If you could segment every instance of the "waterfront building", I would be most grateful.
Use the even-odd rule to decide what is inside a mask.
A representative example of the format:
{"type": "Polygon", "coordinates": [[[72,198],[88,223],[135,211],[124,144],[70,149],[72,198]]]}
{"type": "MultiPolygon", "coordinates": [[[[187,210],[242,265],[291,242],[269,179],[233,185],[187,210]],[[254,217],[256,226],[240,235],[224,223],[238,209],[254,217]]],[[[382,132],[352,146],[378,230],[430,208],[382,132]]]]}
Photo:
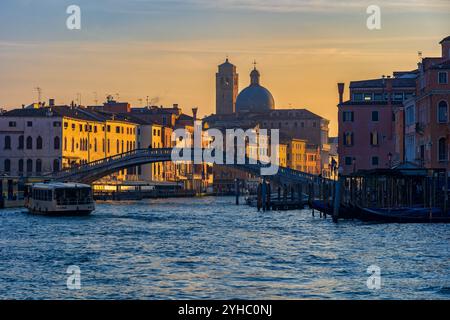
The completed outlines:
{"type": "Polygon", "coordinates": [[[286,144],[286,167],[296,170],[305,172],[307,171],[306,166],[306,149],[307,141],[302,139],[290,138],[286,136],[281,137],[281,141],[286,144]]]}
{"type": "Polygon", "coordinates": [[[418,65],[418,76],[416,82],[416,93],[414,97],[405,101],[404,106],[397,114],[399,148],[396,150],[400,155],[403,161],[410,162],[422,167],[431,168],[441,168],[450,170],[449,160],[450,130],[449,122],[450,88],[449,78],[450,68],[450,37],[447,37],[440,42],[442,50],[441,57],[424,57],[418,65]]]}
{"type": "Polygon", "coordinates": [[[393,77],[383,77],[379,79],[350,82],[350,97],[349,101],[344,101],[344,84],[338,84],[339,92],[339,161],[346,174],[362,169],[389,168],[405,162],[421,167],[432,168],[449,168],[449,144],[450,136],[449,117],[450,87],[448,77],[450,66],[450,37],[446,37],[440,43],[442,51],[441,57],[423,58],[418,65],[418,69],[406,72],[394,72],[393,77]]]}
{"type": "Polygon", "coordinates": [[[401,107],[404,101],[412,97],[415,92],[415,81],[417,74],[416,70],[409,72],[395,72],[393,77],[382,77],[377,79],[354,81],[350,82],[350,95],[349,100],[344,101],[344,83],[338,84],[339,92],[338,119],[339,123],[339,163],[344,170],[344,174],[349,174],[356,170],[378,168],[386,168],[399,161],[398,157],[394,158],[395,148],[395,110],[401,107]]]}
{"type": "Polygon", "coordinates": [[[321,153],[319,145],[309,144],[306,147],[306,172],[310,174],[319,175],[323,174],[322,170],[321,153]]]}
{"type": "MultiPolygon", "coordinates": [[[[15,109],[0,115],[0,147],[2,151],[0,158],[0,172],[7,174],[27,177],[42,176],[66,168],[90,162],[129,151],[134,149],[136,145],[136,133],[137,125],[117,117],[75,106],[51,106],[47,107],[15,109]]],[[[110,178],[117,180],[136,179],[135,175],[125,169],[110,178]]]]}

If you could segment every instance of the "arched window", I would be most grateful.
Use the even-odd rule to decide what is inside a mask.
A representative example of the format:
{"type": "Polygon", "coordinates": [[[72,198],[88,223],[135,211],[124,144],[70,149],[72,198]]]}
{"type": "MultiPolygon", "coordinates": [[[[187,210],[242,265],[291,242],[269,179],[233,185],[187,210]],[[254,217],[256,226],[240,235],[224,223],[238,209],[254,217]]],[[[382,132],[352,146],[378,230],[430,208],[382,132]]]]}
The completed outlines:
{"type": "Polygon", "coordinates": [[[41,159],[37,159],[36,162],[36,173],[39,174],[42,172],[42,161],[41,159]]]}
{"type": "Polygon", "coordinates": [[[97,138],[94,138],[94,152],[97,152],[97,138]]]}
{"type": "Polygon", "coordinates": [[[75,143],[74,138],[72,138],[71,143],[71,152],[74,152],[75,148],[75,143]]]}
{"type": "Polygon", "coordinates": [[[447,161],[448,159],[448,154],[447,141],[445,138],[441,138],[438,142],[438,151],[439,161],[447,161]]]}
{"type": "Polygon", "coordinates": [[[26,143],[26,147],[28,150],[32,150],[33,146],[33,141],[32,137],[28,136],[30,137],[27,137],[26,143]]]}
{"type": "Polygon", "coordinates": [[[36,147],[38,150],[42,150],[43,146],[43,142],[42,137],[38,136],[37,140],[37,144],[36,147]]]}
{"type": "Polygon", "coordinates": [[[53,172],[58,172],[60,169],[60,163],[58,159],[55,159],[53,162],[53,172]]]}
{"type": "Polygon", "coordinates": [[[33,172],[33,163],[32,159],[28,159],[27,162],[27,173],[30,174],[33,172]]]}
{"type": "Polygon", "coordinates": [[[23,150],[24,148],[24,137],[22,134],[20,137],[19,135],[18,142],[18,148],[19,150],[23,150]]]}
{"type": "Polygon", "coordinates": [[[118,139],[116,142],[116,153],[119,154],[120,152],[120,143],[118,139]]]}
{"type": "Polygon", "coordinates": [[[80,150],[83,151],[84,149],[84,145],[83,140],[81,137],[79,142],[80,144],[80,150]]]}
{"type": "Polygon", "coordinates": [[[64,137],[64,151],[67,151],[67,137],[64,137]]]}
{"type": "Polygon", "coordinates": [[[24,171],[24,163],[23,159],[20,159],[18,163],[18,170],[19,174],[22,174],[24,171]]]}
{"type": "Polygon", "coordinates": [[[60,148],[60,139],[58,136],[54,138],[54,148],[55,150],[59,150],[60,148]]]}
{"type": "Polygon", "coordinates": [[[10,173],[11,169],[11,160],[9,159],[5,159],[4,162],[4,170],[6,173],[10,173]]]}
{"type": "Polygon", "coordinates": [[[11,137],[9,136],[5,136],[5,140],[4,143],[5,141],[4,148],[6,150],[10,150],[11,148],[11,137]]]}
{"type": "Polygon", "coordinates": [[[441,123],[447,123],[448,121],[448,106],[446,101],[441,101],[438,106],[438,122],[441,123]]]}

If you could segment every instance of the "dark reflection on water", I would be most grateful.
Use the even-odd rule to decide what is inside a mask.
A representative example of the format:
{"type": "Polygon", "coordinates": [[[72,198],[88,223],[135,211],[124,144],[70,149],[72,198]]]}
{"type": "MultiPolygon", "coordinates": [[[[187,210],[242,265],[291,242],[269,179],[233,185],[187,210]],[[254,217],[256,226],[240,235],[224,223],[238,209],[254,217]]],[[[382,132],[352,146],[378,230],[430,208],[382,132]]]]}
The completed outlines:
{"type": "Polygon", "coordinates": [[[345,222],[335,225],[330,221],[312,217],[309,210],[286,212],[257,213],[255,209],[244,206],[236,207],[232,198],[204,198],[200,199],[172,199],[122,203],[105,203],[97,205],[97,210],[91,217],[77,218],[58,218],[31,216],[19,210],[0,210],[0,298],[29,299],[70,299],[74,298],[105,299],[195,299],[199,298],[222,299],[381,299],[450,299],[450,280],[449,225],[409,225],[365,224],[357,222],[345,222]],[[82,290],[71,291],[66,288],[66,268],[74,264],[81,268],[82,290]],[[366,271],[369,265],[379,265],[382,273],[382,288],[377,291],[370,291],[366,285],[368,275],[366,271]]]}

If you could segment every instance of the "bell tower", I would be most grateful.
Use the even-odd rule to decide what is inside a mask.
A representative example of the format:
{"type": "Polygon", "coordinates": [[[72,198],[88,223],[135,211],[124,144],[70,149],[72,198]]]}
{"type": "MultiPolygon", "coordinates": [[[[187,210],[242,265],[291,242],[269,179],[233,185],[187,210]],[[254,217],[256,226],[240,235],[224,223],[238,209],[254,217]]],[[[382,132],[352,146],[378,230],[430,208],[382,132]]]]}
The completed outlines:
{"type": "Polygon", "coordinates": [[[216,114],[220,115],[227,114],[231,114],[235,113],[236,100],[238,93],[238,75],[235,66],[229,62],[228,57],[225,63],[219,65],[219,70],[216,76],[216,114]]]}

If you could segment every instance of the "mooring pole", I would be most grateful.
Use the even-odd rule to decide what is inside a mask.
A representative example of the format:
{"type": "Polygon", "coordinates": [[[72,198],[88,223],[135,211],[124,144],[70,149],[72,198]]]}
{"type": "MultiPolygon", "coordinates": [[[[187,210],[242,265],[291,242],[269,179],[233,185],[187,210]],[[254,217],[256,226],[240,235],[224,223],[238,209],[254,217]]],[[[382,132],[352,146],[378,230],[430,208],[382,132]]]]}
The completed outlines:
{"type": "Polygon", "coordinates": [[[444,185],[444,214],[447,213],[448,205],[448,191],[449,179],[448,181],[449,174],[447,170],[445,170],[444,185]]]}
{"type": "Polygon", "coordinates": [[[239,179],[235,179],[235,191],[236,201],[236,205],[239,205],[240,190],[239,185],[239,179]]]}
{"type": "Polygon", "coordinates": [[[267,188],[266,179],[264,176],[262,186],[262,205],[263,211],[266,211],[267,201],[267,188]]]}
{"type": "Polygon", "coordinates": [[[339,167],[339,176],[337,181],[335,184],[335,194],[334,203],[333,218],[333,222],[338,223],[340,205],[341,203],[341,189],[342,191],[343,178],[342,173],[343,169],[339,167]]]}

